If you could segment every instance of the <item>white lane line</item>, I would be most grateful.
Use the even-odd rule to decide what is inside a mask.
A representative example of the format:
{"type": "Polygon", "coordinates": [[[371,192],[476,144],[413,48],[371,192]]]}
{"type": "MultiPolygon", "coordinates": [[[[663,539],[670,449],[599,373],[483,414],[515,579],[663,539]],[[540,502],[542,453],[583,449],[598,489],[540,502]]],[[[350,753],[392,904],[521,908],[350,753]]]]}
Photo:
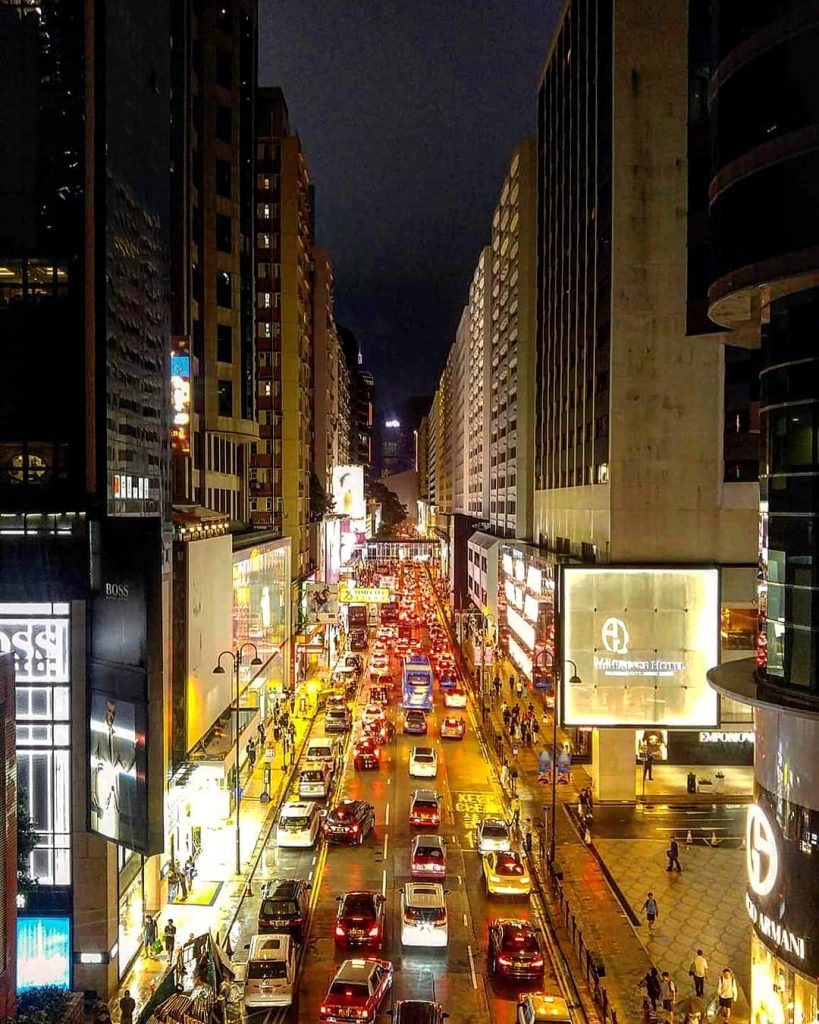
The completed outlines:
{"type": "Polygon", "coordinates": [[[312,869],[309,873],[308,877],[308,881],[312,882],[314,872],[312,869]]]}
{"type": "Polygon", "coordinates": [[[312,860],[312,864],[314,867],[317,861],[317,856],[313,856],[312,860]]]}
{"type": "Polygon", "coordinates": [[[458,883],[459,887],[462,887],[463,883],[462,884],[462,879],[460,875],[457,875],[458,883]]]}
{"type": "Polygon", "coordinates": [[[468,927],[469,922],[467,913],[463,912],[463,920],[465,927],[468,927]]]}
{"type": "Polygon", "coordinates": [[[471,978],[474,990],[478,987],[471,944],[467,946],[471,978]]]}
{"type": "Polygon", "coordinates": [[[387,851],[389,835],[388,833],[385,833],[384,839],[383,850],[383,858],[386,862],[387,856],[387,851]]]}
{"type": "Polygon", "coordinates": [[[386,867],[382,872],[382,896],[386,897],[387,873],[386,867]]]}
{"type": "Polygon", "coordinates": [[[385,823],[388,827],[390,822],[390,804],[388,801],[386,805],[385,823]]]}

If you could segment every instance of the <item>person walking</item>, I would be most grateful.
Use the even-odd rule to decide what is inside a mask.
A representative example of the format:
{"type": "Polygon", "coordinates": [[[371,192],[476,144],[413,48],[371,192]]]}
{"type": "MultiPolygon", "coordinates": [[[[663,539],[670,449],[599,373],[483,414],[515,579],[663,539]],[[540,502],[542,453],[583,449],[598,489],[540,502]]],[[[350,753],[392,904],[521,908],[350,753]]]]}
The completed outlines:
{"type": "Polygon", "coordinates": [[[526,818],[524,832],[524,844],[527,856],[531,856],[533,847],[533,836],[532,819],[528,817],[526,818]]]}
{"type": "Polygon", "coordinates": [[[682,870],[679,859],[679,847],[676,838],[672,835],[667,853],[668,863],[666,870],[670,873],[674,867],[679,874],[682,870]]]}
{"type": "Polygon", "coordinates": [[[514,696],[515,688],[515,679],[514,675],[510,673],[508,681],[509,690],[510,698],[514,696]]]}
{"type": "Polygon", "coordinates": [[[249,766],[250,775],[253,771],[255,766],[255,745],[252,737],[247,741],[246,750],[246,756],[249,766]]]}
{"type": "Polygon", "coordinates": [[[504,729],[508,731],[510,727],[511,723],[511,714],[508,706],[504,706],[502,713],[502,718],[504,729]]]}
{"type": "Polygon", "coordinates": [[[260,720],[257,726],[257,731],[259,739],[259,745],[263,748],[265,744],[266,738],[266,732],[264,722],[260,720]]]}
{"type": "Polygon", "coordinates": [[[674,1017],[673,1010],[673,1005],[677,997],[677,989],[668,971],[663,971],[660,978],[660,996],[663,1008],[666,1012],[669,1024],[673,1024],[674,1017]]]}
{"type": "Polygon", "coordinates": [[[295,748],[296,729],[294,723],[290,722],[287,727],[288,737],[289,735],[290,743],[291,747],[295,748]]]}
{"type": "Polygon", "coordinates": [[[737,998],[738,994],[736,980],[731,970],[726,966],[722,971],[717,984],[717,996],[722,1017],[727,1022],[730,1018],[732,1007],[737,998]]]}
{"type": "Polygon", "coordinates": [[[653,782],[653,768],[654,758],[650,751],[651,750],[646,750],[643,763],[643,780],[645,783],[646,779],[653,782]]]}
{"type": "Polygon", "coordinates": [[[125,989],[122,997],[119,1002],[120,1014],[120,1024],[133,1024],[133,1016],[136,1005],[135,999],[131,996],[129,989],[125,989]]]}
{"type": "Polygon", "coordinates": [[[578,795],[577,813],[581,822],[585,822],[587,815],[587,796],[585,788],[580,791],[578,795]]]}
{"type": "Polygon", "coordinates": [[[500,768],[500,780],[502,788],[505,790],[509,787],[509,769],[508,765],[505,761],[500,768]]]}
{"type": "Polygon", "coordinates": [[[689,974],[693,979],[695,990],[695,994],[699,997],[703,997],[705,983],[708,972],[708,960],[704,957],[702,948],[697,950],[689,970],[689,974]]]}
{"type": "Polygon", "coordinates": [[[152,957],[154,953],[154,947],[158,936],[156,920],[149,914],[145,918],[143,926],[143,955],[147,957],[152,957]]]}
{"type": "Polygon", "coordinates": [[[586,815],[589,820],[593,818],[593,796],[591,787],[590,785],[585,788],[586,815]]]}
{"type": "Polygon", "coordinates": [[[515,828],[519,828],[521,804],[519,796],[517,794],[513,794],[510,804],[512,812],[512,826],[515,828]]]}
{"type": "Polygon", "coordinates": [[[532,721],[531,728],[533,740],[533,744],[537,745],[539,741],[540,726],[535,717],[532,721]]]}
{"type": "Polygon", "coordinates": [[[645,976],[644,980],[648,997],[651,1003],[652,1009],[656,1012],[658,1003],[661,997],[661,985],[659,973],[656,967],[652,966],[645,976]]]}
{"type": "Polygon", "coordinates": [[[514,763],[509,771],[509,775],[511,791],[513,795],[517,795],[518,769],[514,763]]]}
{"type": "Polygon", "coordinates": [[[642,908],[645,912],[649,935],[652,935],[655,922],[658,916],[658,905],[656,900],[652,891],[648,891],[647,896],[642,908]]]}
{"type": "Polygon", "coordinates": [[[522,678],[518,678],[516,685],[516,691],[518,699],[522,699],[524,691],[524,684],[522,678]]]}
{"type": "Polygon", "coordinates": [[[174,924],[173,919],[169,919],[164,929],[164,942],[168,960],[171,961],[173,954],[175,943],[175,938],[177,930],[174,924]]]}

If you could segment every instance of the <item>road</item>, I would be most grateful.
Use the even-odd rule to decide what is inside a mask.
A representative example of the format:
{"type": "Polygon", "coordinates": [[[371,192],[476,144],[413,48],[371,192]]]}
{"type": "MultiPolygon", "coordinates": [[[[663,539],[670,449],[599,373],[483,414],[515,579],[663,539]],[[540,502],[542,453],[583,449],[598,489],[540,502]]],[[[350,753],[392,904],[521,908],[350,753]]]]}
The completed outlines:
{"type": "Polygon", "coordinates": [[[653,804],[641,805],[598,805],[594,809],[594,835],[602,839],[659,839],[668,840],[673,834],[683,843],[689,831],[695,844],[709,843],[714,834],[722,846],[740,846],[744,832],[747,804],[728,805],[682,806],[653,804]]]}
{"type": "MultiPolygon", "coordinates": [[[[296,1006],[292,1010],[253,1014],[253,1024],[284,1024],[285,1020],[317,1022],[318,1009],[338,962],[352,955],[376,955],[392,961],[395,968],[393,998],[435,999],[462,1022],[514,1022],[518,992],[534,990],[538,985],[500,983],[486,976],[487,927],[491,918],[505,916],[541,919],[536,905],[527,898],[488,897],[484,891],[480,859],[475,848],[474,829],[480,817],[503,811],[500,790],[483,753],[472,707],[456,713],[468,721],[464,740],[440,740],[439,727],[443,706],[436,682],[435,707],[429,716],[429,735],[424,738],[402,735],[399,685],[389,712],[397,727],[395,737],[388,742],[379,771],[354,771],[349,743],[343,771],[329,804],[343,796],[369,800],[376,807],[376,826],[360,847],[317,845],[313,851],[278,850],[272,841],[266,846],[254,883],[254,895],[245,899],[232,935],[237,963],[247,958],[246,946],[255,932],[262,879],[274,877],[303,877],[312,883],[310,922],[301,965],[296,1006]],[[440,833],[447,839],[448,873],[446,883],[449,925],[449,947],[439,950],[402,949],[400,938],[400,889],[409,878],[409,850],[415,830],[407,820],[412,790],[434,785],[443,799],[440,833]],[[382,892],[388,897],[384,950],[349,954],[335,949],[333,934],[338,895],[346,890],[363,888],[382,892]],[[434,744],[440,757],[436,782],[408,777],[409,748],[423,742],[434,744]]],[[[560,995],[559,982],[548,960],[543,990],[560,995]]],[[[352,719],[358,722],[369,679],[366,670],[352,719]]],[[[321,735],[321,716],[313,732],[321,735]]],[[[394,678],[400,679],[399,667],[393,666],[394,678]]]]}

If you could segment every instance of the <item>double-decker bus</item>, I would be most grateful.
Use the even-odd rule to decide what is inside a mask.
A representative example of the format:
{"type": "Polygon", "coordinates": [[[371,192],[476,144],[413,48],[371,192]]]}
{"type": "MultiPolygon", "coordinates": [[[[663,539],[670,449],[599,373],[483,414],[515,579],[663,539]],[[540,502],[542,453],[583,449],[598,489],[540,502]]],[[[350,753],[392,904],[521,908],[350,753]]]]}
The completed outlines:
{"type": "Polygon", "coordinates": [[[430,710],[433,705],[433,674],[429,659],[423,655],[407,655],[402,658],[402,705],[405,709],[414,708],[425,710],[430,710]]]}

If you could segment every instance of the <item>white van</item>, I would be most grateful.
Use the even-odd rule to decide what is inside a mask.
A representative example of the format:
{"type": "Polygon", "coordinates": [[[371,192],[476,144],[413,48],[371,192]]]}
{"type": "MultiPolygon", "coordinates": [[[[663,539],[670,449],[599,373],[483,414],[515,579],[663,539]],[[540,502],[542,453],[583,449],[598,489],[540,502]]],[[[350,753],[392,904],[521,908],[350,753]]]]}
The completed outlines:
{"type": "Polygon", "coordinates": [[[245,977],[244,1002],[246,1007],[287,1007],[292,1006],[296,964],[295,949],[291,935],[286,934],[255,935],[251,940],[245,977]]]}
{"type": "Polygon", "coordinates": [[[286,847],[309,848],[315,844],[319,830],[321,818],[320,812],[316,803],[312,801],[288,801],[281,807],[277,824],[276,835],[277,847],[286,847]]]}
{"type": "Polygon", "coordinates": [[[448,921],[444,890],[442,884],[429,882],[409,882],[401,889],[401,943],[405,946],[446,947],[448,943],[448,921]]]}
{"type": "Polygon", "coordinates": [[[328,764],[334,770],[338,757],[339,748],[337,739],[327,736],[322,736],[313,738],[308,740],[305,755],[305,761],[309,762],[322,761],[328,764]]]}
{"type": "Polygon", "coordinates": [[[325,799],[329,794],[332,775],[330,766],[322,761],[314,761],[303,768],[300,772],[298,786],[298,794],[301,799],[325,799]]]}

